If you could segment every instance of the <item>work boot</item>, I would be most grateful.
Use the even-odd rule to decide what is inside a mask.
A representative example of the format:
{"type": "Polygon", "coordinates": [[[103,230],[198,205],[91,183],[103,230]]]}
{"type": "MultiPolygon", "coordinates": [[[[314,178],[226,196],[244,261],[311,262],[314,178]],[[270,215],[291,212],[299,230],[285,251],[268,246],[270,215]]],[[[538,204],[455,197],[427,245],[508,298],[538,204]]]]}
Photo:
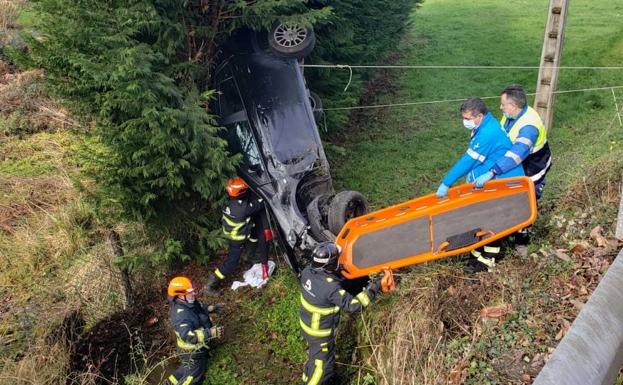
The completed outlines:
{"type": "Polygon", "coordinates": [[[481,258],[470,258],[467,262],[467,266],[468,270],[474,273],[484,272],[487,271],[491,271],[493,266],[495,265],[495,259],[493,258],[479,257],[481,258]]]}
{"type": "Polygon", "coordinates": [[[218,295],[218,291],[217,289],[220,283],[220,279],[214,275],[212,272],[208,277],[208,278],[205,285],[204,284],[203,290],[207,295],[212,296],[216,296],[218,295]]]}

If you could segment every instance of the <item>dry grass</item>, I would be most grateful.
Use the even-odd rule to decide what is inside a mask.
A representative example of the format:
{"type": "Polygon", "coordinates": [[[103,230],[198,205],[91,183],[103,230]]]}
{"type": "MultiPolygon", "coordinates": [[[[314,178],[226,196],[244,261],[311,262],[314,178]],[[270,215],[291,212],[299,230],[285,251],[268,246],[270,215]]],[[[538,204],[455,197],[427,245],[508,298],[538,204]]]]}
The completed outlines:
{"type": "MultiPolygon", "coordinates": [[[[443,348],[448,332],[456,327],[463,328],[463,320],[445,319],[447,315],[444,310],[448,306],[446,297],[443,293],[452,280],[456,286],[461,280],[455,276],[454,269],[445,269],[435,272],[421,272],[416,274],[408,274],[400,288],[394,295],[396,299],[383,309],[380,313],[366,316],[365,325],[364,344],[369,345],[370,352],[366,368],[376,370],[376,377],[381,385],[428,385],[445,384],[447,373],[451,371],[445,358],[443,348]]],[[[464,311],[471,314],[470,309],[463,305],[464,311]]]]}
{"type": "MultiPolygon", "coordinates": [[[[67,369],[69,366],[69,353],[66,347],[59,343],[49,346],[41,344],[30,351],[24,357],[17,361],[5,360],[0,361],[0,384],[33,385],[57,385],[65,383],[67,376],[67,369]]],[[[89,384],[85,382],[84,385],[89,384]]]]}
{"type": "Polygon", "coordinates": [[[614,152],[606,155],[595,161],[593,165],[582,174],[586,177],[579,178],[572,183],[558,204],[563,208],[577,208],[585,210],[590,208],[594,208],[595,205],[615,205],[619,203],[620,196],[623,179],[623,160],[618,152],[614,152]]]}
{"type": "Polygon", "coordinates": [[[60,104],[48,98],[43,88],[41,70],[33,70],[17,73],[13,73],[8,66],[0,60],[0,132],[4,131],[5,134],[26,133],[55,130],[78,126],[80,125],[70,117],[68,111],[60,104]]]}
{"type": "Polygon", "coordinates": [[[16,27],[15,22],[20,12],[26,4],[27,0],[0,0],[0,33],[8,30],[16,27]]]}

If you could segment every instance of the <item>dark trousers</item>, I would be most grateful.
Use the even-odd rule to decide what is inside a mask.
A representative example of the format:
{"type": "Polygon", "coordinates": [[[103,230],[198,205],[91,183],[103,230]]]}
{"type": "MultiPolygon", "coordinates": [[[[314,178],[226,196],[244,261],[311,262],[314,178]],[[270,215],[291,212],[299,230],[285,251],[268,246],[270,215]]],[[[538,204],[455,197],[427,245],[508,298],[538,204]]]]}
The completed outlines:
{"type": "Polygon", "coordinates": [[[470,266],[476,270],[481,271],[494,266],[494,264],[500,260],[502,256],[502,240],[497,240],[487,245],[478,248],[474,250],[472,250],[471,255],[475,258],[470,261],[470,266]]]}
{"type": "Polygon", "coordinates": [[[265,237],[264,229],[267,228],[263,219],[263,215],[257,215],[254,219],[250,234],[247,240],[229,240],[229,249],[227,258],[217,270],[224,276],[230,275],[232,273],[238,268],[243,249],[245,246],[253,263],[256,252],[259,254],[259,263],[266,263],[268,259],[268,244],[265,237]]]}
{"type": "Polygon", "coordinates": [[[333,337],[329,338],[307,338],[309,352],[308,359],[305,364],[304,372],[302,378],[304,385],[329,385],[331,380],[335,374],[335,342],[333,337]]]}
{"type": "Polygon", "coordinates": [[[195,352],[186,352],[178,351],[181,364],[168,379],[169,383],[173,385],[198,385],[203,382],[206,368],[207,365],[208,353],[206,349],[195,352]]]}

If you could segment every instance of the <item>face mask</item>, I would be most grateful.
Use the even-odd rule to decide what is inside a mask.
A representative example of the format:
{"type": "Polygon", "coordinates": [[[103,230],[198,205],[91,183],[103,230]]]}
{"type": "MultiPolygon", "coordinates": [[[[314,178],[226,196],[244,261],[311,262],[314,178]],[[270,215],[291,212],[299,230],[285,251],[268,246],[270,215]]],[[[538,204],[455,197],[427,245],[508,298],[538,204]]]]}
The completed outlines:
{"type": "Polygon", "coordinates": [[[466,129],[473,130],[476,126],[476,124],[471,120],[463,119],[463,124],[466,129]]]}

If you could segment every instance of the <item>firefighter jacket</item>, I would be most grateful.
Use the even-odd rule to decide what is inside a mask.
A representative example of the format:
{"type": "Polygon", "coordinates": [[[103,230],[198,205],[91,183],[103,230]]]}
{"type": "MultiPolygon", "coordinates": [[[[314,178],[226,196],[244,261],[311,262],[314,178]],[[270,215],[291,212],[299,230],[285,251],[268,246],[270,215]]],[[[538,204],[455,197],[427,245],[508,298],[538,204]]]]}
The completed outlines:
{"type": "Polygon", "coordinates": [[[196,351],[207,347],[206,344],[210,335],[210,329],[213,325],[208,313],[199,302],[189,303],[180,300],[175,297],[169,298],[170,312],[170,320],[176,336],[178,348],[183,351],[196,351]]]}
{"type": "Polygon", "coordinates": [[[343,279],[335,274],[308,266],[301,272],[300,319],[300,325],[306,339],[333,337],[340,318],[340,311],[353,312],[361,311],[373,301],[379,289],[379,282],[375,281],[354,297],[342,288],[343,279]]]}
{"type": "Polygon", "coordinates": [[[224,234],[228,239],[236,241],[244,241],[249,237],[251,228],[253,227],[252,217],[256,214],[260,213],[264,208],[263,200],[249,193],[247,196],[241,199],[228,198],[222,213],[222,226],[224,234]]]}

